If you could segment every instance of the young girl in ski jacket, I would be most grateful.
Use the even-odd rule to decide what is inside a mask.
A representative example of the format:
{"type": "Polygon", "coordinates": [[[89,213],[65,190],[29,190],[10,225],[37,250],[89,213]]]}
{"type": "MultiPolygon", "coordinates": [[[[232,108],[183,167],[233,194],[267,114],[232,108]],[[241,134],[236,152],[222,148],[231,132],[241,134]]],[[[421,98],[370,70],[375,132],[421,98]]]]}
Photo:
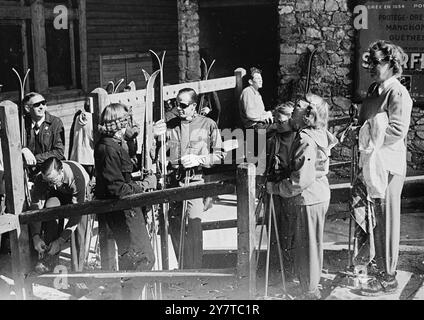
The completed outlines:
{"type": "MultiPolygon", "coordinates": [[[[119,199],[128,195],[144,192],[148,189],[156,189],[156,177],[148,176],[142,181],[132,181],[133,163],[127,151],[123,146],[125,133],[129,123],[129,116],[128,109],[123,104],[109,104],[101,114],[99,129],[101,133],[101,137],[94,150],[96,174],[96,182],[95,195],[97,199],[119,199]]],[[[145,224],[144,216],[140,207],[106,213],[104,215],[116,241],[118,249],[119,266],[120,270],[149,270],[153,267],[155,258],[145,224]]]]}
{"type": "Polygon", "coordinates": [[[318,286],[321,274],[323,259],[323,243],[324,223],[330,200],[330,190],[327,176],[329,168],[329,161],[330,151],[337,141],[333,135],[327,131],[328,113],[329,106],[325,100],[315,94],[308,94],[305,99],[297,102],[290,121],[293,128],[297,133],[290,151],[289,177],[277,182],[268,182],[267,187],[268,193],[276,194],[289,199],[293,206],[294,213],[297,217],[295,235],[295,262],[296,268],[305,299],[320,299],[320,293],[318,286]]]}

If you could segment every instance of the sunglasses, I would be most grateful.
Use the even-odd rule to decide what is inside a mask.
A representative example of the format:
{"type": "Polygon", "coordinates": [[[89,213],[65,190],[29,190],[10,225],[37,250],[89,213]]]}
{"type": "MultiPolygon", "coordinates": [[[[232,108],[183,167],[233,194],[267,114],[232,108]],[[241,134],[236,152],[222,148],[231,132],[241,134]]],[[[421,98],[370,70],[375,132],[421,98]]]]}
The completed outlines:
{"type": "Polygon", "coordinates": [[[32,108],[37,108],[41,105],[46,105],[47,101],[46,103],[46,100],[41,100],[43,101],[40,101],[29,106],[32,108]]]}
{"type": "Polygon", "coordinates": [[[374,66],[381,65],[385,63],[385,62],[389,62],[389,57],[385,57],[383,58],[369,58],[368,61],[368,65],[369,67],[374,66]]]}
{"type": "Polygon", "coordinates": [[[189,107],[191,104],[192,106],[192,103],[188,104],[186,104],[181,102],[177,102],[177,106],[181,108],[181,109],[185,109],[189,107]]]}

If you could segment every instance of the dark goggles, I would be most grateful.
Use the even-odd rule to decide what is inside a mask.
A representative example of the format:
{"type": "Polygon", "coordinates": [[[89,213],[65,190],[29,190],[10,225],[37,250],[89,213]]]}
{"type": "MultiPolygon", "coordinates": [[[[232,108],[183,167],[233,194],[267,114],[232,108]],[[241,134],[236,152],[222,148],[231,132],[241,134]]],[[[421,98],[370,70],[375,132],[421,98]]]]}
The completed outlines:
{"type": "Polygon", "coordinates": [[[42,105],[46,105],[47,104],[46,100],[41,100],[43,101],[40,101],[29,106],[32,108],[37,108],[42,105]]]}
{"type": "Polygon", "coordinates": [[[186,109],[187,108],[191,105],[193,105],[191,104],[193,103],[187,104],[181,102],[177,102],[177,106],[182,109],[186,109]]]}
{"type": "Polygon", "coordinates": [[[368,67],[372,67],[374,66],[381,65],[390,61],[390,57],[378,58],[372,57],[374,58],[368,58],[368,67]]]}

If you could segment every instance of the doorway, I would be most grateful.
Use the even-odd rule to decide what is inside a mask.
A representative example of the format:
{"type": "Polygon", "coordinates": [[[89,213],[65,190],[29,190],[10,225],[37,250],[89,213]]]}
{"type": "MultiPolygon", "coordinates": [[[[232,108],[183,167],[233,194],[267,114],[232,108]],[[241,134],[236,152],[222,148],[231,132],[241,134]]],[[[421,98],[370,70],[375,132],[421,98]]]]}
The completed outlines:
{"type": "MultiPolygon", "coordinates": [[[[199,8],[200,26],[200,54],[208,63],[215,58],[216,62],[211,72],[210,78],[231,76],[236,68],[241,67],[248,71],[250,67],[257,67],[261,69],[264,83],[261,92],[265,105],[268,110],[275,107],[277,101],[279,80],[278,76],[279,64],[279,51],[278,28],[279,20],[277,8],[273,5],[241,6],[199,8]]],[[[224,118],[230,116],[232,112],[227,112],[228,99],[220,96],[224,118]]]]}

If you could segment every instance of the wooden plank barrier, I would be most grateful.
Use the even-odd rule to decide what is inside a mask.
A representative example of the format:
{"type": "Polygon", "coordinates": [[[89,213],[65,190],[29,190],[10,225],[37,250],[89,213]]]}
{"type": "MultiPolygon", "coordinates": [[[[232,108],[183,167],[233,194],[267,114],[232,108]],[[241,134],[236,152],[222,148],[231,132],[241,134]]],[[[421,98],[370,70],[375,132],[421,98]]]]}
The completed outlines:
{"type": "MultiPolygon", "coordinates": [[[[0,132],[3,157],[4,169],[5,191],[7,195],[6,200],[7,213],[19,216],[24,209],[25,202],[24,181],[24,177],[21,140],[20,135],[20,125],[17,105],[10,101],[0,102],[0,118],[1,128],[0,132]]],[[[29,239],[28,230],[27,226],[21,226],[16,223],[10,233],[10,241],[12,257],[12,268],[15,281],[15,291],[17,299],[26,299],[31,293],[30,287],[28,287],[25,278],[31,270],[29,239]]],[[[7,216],[4,220],[9,220],[11,216],[7,216]]]]}
{"type": "Polygon", "coordinates": [[[96,214],[100,216],[105,213],[127,209],[134,207],[145,206],[173,201],[181,201],[189,199],[193,199],[203,197],[207,195],[213,196],[234,193],[235,190],[234,183],[226,182],[212,182],[204,184],[185,187],[171,188],[169,189],[137,194],[126,196],[118,200],[114,199],[108,200],[95,200],[78,204],[72,204],[38,210],[26,211],[19,215],[19,223],[24,224],[39,221],[46,221],[74,216],[80,216],[92,214],[96,214]]]}

